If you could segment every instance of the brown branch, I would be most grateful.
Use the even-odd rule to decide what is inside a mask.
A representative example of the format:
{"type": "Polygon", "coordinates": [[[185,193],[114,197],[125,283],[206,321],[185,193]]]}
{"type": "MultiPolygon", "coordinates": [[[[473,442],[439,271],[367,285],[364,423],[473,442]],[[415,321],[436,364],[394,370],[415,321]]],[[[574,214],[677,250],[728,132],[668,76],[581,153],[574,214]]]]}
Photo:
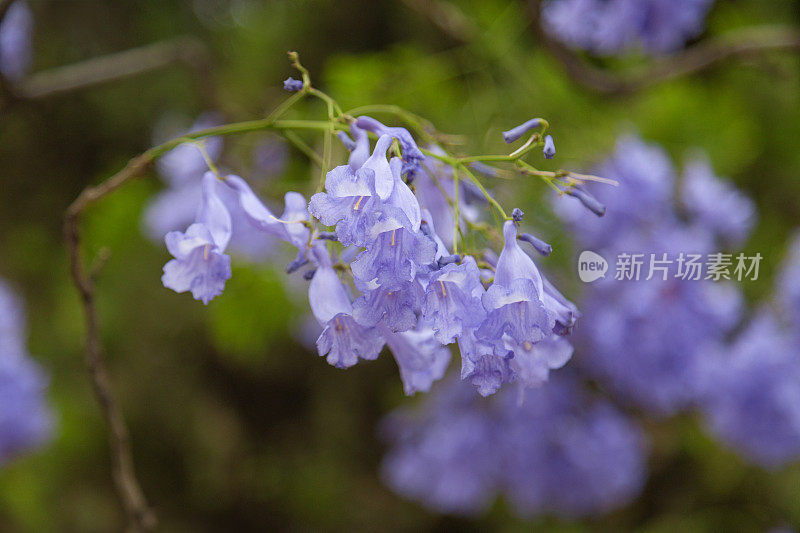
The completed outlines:
{"type": "Polygon", "coordinates": [[[112,461],[112,475],[116,490],[128,519],[129,529],[133,531],[151,530],[156,524],[156,517],[148,505],[135,474],[128,430],[117,402],[113,394],[100,340],[98,319],[95,303],[95,287],[92,275],[87,273],[81,254],[79,226],[80,218],[86,207],[111,193],[127,182],[141,176],[152,163],[153,156],[146,153],[133,159],[119,172],[108,180],[94,187],[87,187],[68,208],[65,215],[64,236],[68,252],[72,279],[80,295],[86,320],[86,336],[85,340],[86,362],[94,393],[110,432],[110,442],[112,461]]]}
{"type": "Polygon", "coordinates": [[[37,100],[80,90],[130,77],[177,64],[185,64],[191,69],[199,86],[204,107],[209,108],[217,107],[216,91],[211,74],[211,68],[206,47],[198,40],[192,37],[176,38],[94,58],[79,62],[34,73],[15,83],[7,83],[7,100],[15,101],[37,100]]]}

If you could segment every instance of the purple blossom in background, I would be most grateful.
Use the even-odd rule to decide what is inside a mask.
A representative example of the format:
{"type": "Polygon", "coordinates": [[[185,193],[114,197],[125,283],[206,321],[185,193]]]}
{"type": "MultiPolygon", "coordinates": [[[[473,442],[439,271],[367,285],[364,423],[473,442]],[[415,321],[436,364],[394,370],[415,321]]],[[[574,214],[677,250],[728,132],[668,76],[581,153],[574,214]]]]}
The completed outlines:
{"type": "Polygon", "coordinates": [[[404,497],[416,500],[441,513],[476,514],[486,509],[499,494],[508,498],[519,515],[526,516],[549,514],[576,516],[605,512],[624,505],[640,492],[645,478],[645,444],[640,430],[611,405],[583,393],[572,377],[561,374],[545,386],[530,392],[522,404],[513,393],[503,392],[489,399],[482,399],[463,383],[451,379],[437,387],[416,411],[399,410],[385,419],[382,432],[391,445],[383,464],[383,477],[388,485],[404,497]]]}
{"type": "Polygon", "coordinates": [[[25,0],[16,0],[9,7],[0,24],[0,73],[10,80],[20,80],[28,70],[32,59],[32,48],[33,14],[25,0]]]}
{"type": "MultiPolygon", "coordinates": [[[[621,139],[614,154],[600,167],[599,174],[618,180],[621,186],[598,188],[596,194],[609,207],[605,217],[599,219],[578,203],[558,202],[556,208],[574,232],[581,245],[602,255],[611,263],[607,277],[588,286],[581,306],[586,316],[573,341],[578,347],[580,365],[618,394],[653,412],[667,414],[689,407],[696,401],[703,362],[710,348],[723,340],[736,325],[742,314],[742,299],[738,287],[722,282],[676,278],[679,254],[706,254],[720,250],[720,239],[733,234],[717,230],[722,224],[713,224],[708,220],[738,219],[747,201],[724,201],[740,194],[709,172],[701,176],[702,180],[714,181],[715,185],[703,189],[723,192],[723,200],[713,197],[689,211],[686,221],[679,216],[675,198],[676,174],[664,150],[629,136],[621,139]],[[672,262],[665,282],[659,273],[647,280],[649,263],[643,266],[639,281],[613,280],[616,257],[622,252],[661,256],[665,253],[672,262]],[[704,209],[714,201],[714,209],[704,209]]],[[[684,184],[697,178],[696,169],[689,169],[684,184]]],[[[749,226],[742,224],[737,232],[738,239],[744,238],[749,226]]]]}
{"type": "Polygon", "coordinates": [[[683,46],[685,42],[702,32],[705,18],[712,5],[712,0],[548,0],[542,4],[541,22],[545,31],[568,46],[586,50],[599,55],[615,55],[639,46],[651,54],[662,54],[672,52],[683,46]]]}
{"type": "Polygon", "coordinates": [[[776,292],[778,305],[789,326],[800,332],[800,233],[797,233],[791,240],[788,247],[788,255],[778,276],[776,292]]]}
{"type": "Polygon", "coordinates": [[[28,355],[25,345],[25,320],[20,302],[10,288],[0,279],[0,465],[27,449],[40,445],[50,436],[52,428],[52,420],[45,402],[45,393],[47,381],[42,371],[28,355]]]}
{"type": "Polygon", "coordinates": [[[278,139],[271,137],[261,141],[254,147],[252,156],[253,162],[253,167],[257,174],[266,178],[276,176],[282,173],[288,164],[289,151],[286,143],[278,139]]]}
{"type": "MultiPolygon", "coordinates": [[[[156,168],[159,174],[166,183],[176,188],[191,183],[196,183],[209,168],[198,147],[190,143],[184,143],[171,150],[159,158],[156,163],[156,168]]],[[[156,143],[161,142],[184,133],[189,133],[223,124],[223,118],[219,113],[211,111],[201,114],[189,129],[177,128],[168,122],[158,127],[156,134],[156,143]]],[[[217,159],[221,154],[223,146],[223,141],[221,137],[209,137],[202,140],[205,148],[212,161],[217,159]]]]}
{"type": "Polygon", "coordinates": [[[703,157],[699,157],[690,162],[685,168],[681,192],[681,198],[686,209],[695,222],[714,232],[719,239],[726,243],[739,244],[749,235],[755,220],[755,207],[752,201],[725,181],[715,175],[708,159],[703,157]]]}
{"type": "Polygon", "coordinates": [[[702,407],[706,415],[711,431],[723,441],[752,460],[766,467],[775,468],[800,458],[800,338],[795,331],[782,328],[775,316],[763,309],[730,346],[721,347],[708,364],[702,407]]]}

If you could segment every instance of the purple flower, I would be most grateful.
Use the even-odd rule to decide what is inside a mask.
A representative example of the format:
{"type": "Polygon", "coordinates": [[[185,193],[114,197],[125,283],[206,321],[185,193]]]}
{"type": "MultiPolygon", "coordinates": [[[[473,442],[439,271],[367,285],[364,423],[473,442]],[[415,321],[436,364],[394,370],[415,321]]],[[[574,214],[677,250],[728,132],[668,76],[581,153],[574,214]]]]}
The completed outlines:
{"type": "Polygon", "coordinates": [[[610,404],[590,397],[581,390],[578,383],[566,376],[560,376],[546,386],[531,392],[527,401],[520,404],[512,394],[502,393],[490,399],[477,397],[469,387],[452,379],[436,387],[416,411],[398,410],[383,422],[383,433],[391,446],[383,462],[384,481],[398,493],[440,512],[472,515],[484,511],[498,494],[503,494],[512,502],[514,511],[523,516],[554,514],[567,517],[603,513],[624,505],[640,492],[645,478],[645,440],[637,427],[610,404]]]}
{"type": "MultiPolygon", "coordinates": [[[[205,159],[197,146],[192,143],[183,143],[159,157],[156,167],[160,175],[165,182],[174,187],[179,187],[193,183],[197,183],[208,169],[205,159]]],[[[207,112],[200,115],[191,127],[187,129],[181,127],[176,128],[165,119],[165,124],[159,125],[156,137],[156,141],[163,141],[184,133],[188,133],[219,125],[223,122],[220,114],[215,112],[207,112]]],[[[222,152],[223,142],[221,137],[209,137],[198,142],[203,142],[205,149],[212,160],[216,160],[222,152]]]]}
{"type": "Polygon", "coordinates": [[[542,25],[549,34],[570,46],[587,50],[597,54],[606,55],[617,54],[639,45],[652,54],[668,53],[680,48],[684,43],[702,31],[704,20],[713,0],[548,0],[542,6],[542,25]]]}
{"type": "Polygon", "coordinates": [[[363,293],[354,303],[354,317],[358,323],[372,328],[382,322],[392,331],[406,331],[415,327],[417,323],[416,311],[420,306],[424,292],[417,281],[411,281],[393,286],[380,286],[373,282],[362,284],[356,280],[356,285],[363,293]]]}
{"type": "Polygon", "coordinates": [[[435,243],[420,232],[414,232],[401,225],[400,227],[380,233],[369,242],[365,251],[356,258],[351,265],[353,276],[360,281],[365,283],[375,280],[377,284],[383,287],[393,287],[413,280],[420,266],[432,262],[435,254],[435,243]]]}
{"type": "Polygon", "coordinates": [[[511,220],[504,223],[504,246],[497,263],[494,282],[483,296],[483,303],[488,315],[477,331],[478,337],[495,344],[498,356],[506,351],[504,336],[509,335],[516,344],[526,347],[540,341],[551,334],[554,325],[554,319],[544,306],[541,299],[544,289],[541,275],[531,259],[519,246],[516,241],[516,226],[511,220]]]}
{"type": "Polygon", "coordinates": [[[695,222],[703,225],[715,233],[720,239],[732,244],[740,244],[749,234],[755,219],[755,208],[753,202],[730,184],[716,176],[707,158],[697,158],[685,167],[682,188],[682,201],[695,222]]]}
{"type": "Polygon", "coordinates": [[[286,143],[273,137],[270,137],[258,143],[255,147],[252,155],[253,167],[261,177],[275,176],[283,172],[286,167],[289,154],[286,143]]]}
{"type": "Polygon", "coordinates": [[[561,375],[546,386],[529,392],[525,402],[521,404],[506,394],[497,398],[505,416],[503,432],[504,486],[514,509],[523,517],[550,514],[569,517],[601,514],[622,506],[639,494],[644,484],[646,469],[645,452],[646,444],[642,431],[609,403],[599,399],[590,399],[573,380],[561,375]]]}
{"type": "Polygon", "coordinates": [[[701,408],[706,414],[712,432],[731,446],[752,460],[766,467],[775,468],[800,458],[800,344],[798,337],[781,328],[775,316],[763,310],[749,324],[745,331],[729,346],[721,347],[707,364],[708,370],[701,408]]]}
{"type": "Polygon", "coordinates": [[[435,339],[433,330],[429,327],[423,325],[416,329],[397,333],[393,332],[387,325],[381,322],[377,327],[385,339],[394,356],[398,366],[403,384],[405,394],[410,396],[417,392],[428,392],[434,381],[441,379],[445,372],[451,356],[449,349],[442,345],[435,339]]]}
{"type": "Polygon", "coordinates": [[[194,298],[203,301],[205,305],[216,296],[222,293],[225,283],[231,277],[230,257],[224,253],[231,237],[231,217],[217,193],[215,175],[209,171],[203,178],[203,198],[196,220],[185,232],[174,231],[167,234],[165,240],[168,249],[175,258],[165,265],[162,281],[165,287],[170,288],[179,293],[191,291],[194,298]]]}
{"type": "Polygon", "coordinates": [[[0,279],[0,466],[16,455],[45,441],[52,432],[52,420],[45,402],[45,392],[47,381],[42,371],[29,357],[25,344],[25,321],[21,304],[15,293],[0,279]]]}
{"type": "Polygon", "coordinates": [[[368,133],[367,131],[358,127],[355,122],[350,124],[350,129],[354,142],[354,147],[349,149],[351,153],[348,162],[351,168],[354,172],[360,168],[367,160],[370,156],[370,145],[368,133]]]}
{"type": "Polygon", "coordinates": [[[398,140],[402,151],[403,164],[402,173],[408,173],[413,174],[420,169],[420,165],[425,159],[425,157],[418,147],[412,136],[407,129],[400,127],[388,127],[373,118],[366,116],[360,116],[356,121],[357,127],[371,132],[380,137],[388,135],[398,140]]]}
{"type": "Polygon", "coordinates": [[[340,242],[346,246],[353,244],[361,246],[366,245],[370,232],[382,206],[381,200],[390,198],[394,185],[394,179],[391,168],[385,156],[386,151],[391,141],[390,137],[384,136],[378,142],[373,153],[360,168],[354,171],[350,165],[338,166],[327,173],[325,185],[327,192],[314,194],[308,208],[312,215],[320,220],[326,226],[336,225],[336,232],[340,242]],[[379,181],[381,193],[377,188],[379,181]]]}
{"type": "Polygon", "coordinates": [[[516,375],[509,364],[515,355],[510,350],[503,354],[497,356],[492,344],[477,339],[473,331],[468,329],[459,336],[457,340],[462,360],[461,379],[469,382],[476,388],[480,395],[485,397],[496,393],[502,385],[514,381],[516,375]]]}
{"type": "Polygon", "coordinates": [[[356,364],[359,357],[366,360],[373,360],[377,358],[384,344],[384,340],[376,329],[365,327],[355,322],[352,316],[353,308],[346,290],[332,266],[330,257],[323,242],[316,242],[311,249],[317,267],[309,287],[309,302],[315,318],[324,328],[316,343],[320,356],[327,356],[328,363],[338,368],[346,368],[356,364]]]}
{"type": "Polygon", "coordinates": [[[283,81],[283,86],[284,90],[291,92],[296,92],[302,90],[304,85],[302,81],[290,77],[283,81]]]}
{"type": "Polygon", "coordinates": [[[532,280],[517,278],[505,287],[496,283],[489,287],[483,298],[484,307],[488,313],[487,317],[477,330],[477,337],[493,344],[497,355],[502,355],[511,349],[505,337],[508,336],[514,347],[522,347],[529,352],[533,344],[540,342],[550,335],[554,326],[554,321],[541,302],[539,294],[532,280]]]}
{"type": "Polygon", "coordinates": [[[50,436],[52,428],[52,421],[45,403],[44,393],[47,385],[47,381],[38,365],[25,355],[16,353],[0,353],[0,465],[24,450],[40,445],[50,436]]]}
{"type": "Polygon", "coordinates": [[[428,282],[425,297],[424,317],[430,322],[435,332],[436,339],[443,344],[450,344],[468,328],[474,328],[480,325],[486,315],[480,299],[485,292],[480,280],[480,275],[474,258],[466,256],[461,264],[449,264],[432,274],[428,282]]]}
{"type": "Polygon", "coordinates": [[[789,246],[789,255],[784,262],[778,277],[777,286],[777,300],[782,312],[787,318],[790,325],[800,330],[800,233],[796,233],[789,246]]]}
{"type": "Polygon", "coordinates": [[[524,398],[523,393],[527,388],[540,386],[548,380],[550,370],[562,368],[570,359],[573,353],[573,347],[565,338],[553,334],[540,342],[532,343],[527,341],[520,343],[511,338],[507,338],[505,342],[508,350],[515,355],[509,361],[509,365],[514,376],[514,380],[520,383],[520,398],[524,398]]]}
{"type": "Polygon", "coordinates": [[[33,14],[25,0],[15,0],[9,7],[0,24],[0,74],[12,81],[21,79],[29,68],[32,58],[32,46],[33,14]]]}
{"type": "Polygon", "coordinates": [[[261,231],[285,241],[304,252],[309,241],[310,231],[304,223],[310,219],[305,198],[297,192],[287,192],[285,196],[285,210],[280,218],[274,216],[255,194],[246,182],[241,177],[230,175],[225,178],[225,183],[237,194],[239,207],[246,220],[254,227],[261,231]]]}
{"type": "Polygon", "coordinates": [[[457,381],[449,380],[425,398],[424,409],[398,409],[383,420],[381,427],[384,438],[392,445],[384,458],[381,470],[384,481],[389,487],[403,497],[418,501],[427,507],[439,512],[472,515],[485,510],[493,500],[498,489],[502,470],[497,447],[497,422],[491,411],[473,405],[475,393],[467,387],[459,386],[457,381]]]}
{"type": "Polygon", "coordinates": [[[517,140],[530,130],[539,128],[541,119],[535,118],[527,121],[507,131],[503,132],[502,136],[505,142],[510,144],[517,140]]]}

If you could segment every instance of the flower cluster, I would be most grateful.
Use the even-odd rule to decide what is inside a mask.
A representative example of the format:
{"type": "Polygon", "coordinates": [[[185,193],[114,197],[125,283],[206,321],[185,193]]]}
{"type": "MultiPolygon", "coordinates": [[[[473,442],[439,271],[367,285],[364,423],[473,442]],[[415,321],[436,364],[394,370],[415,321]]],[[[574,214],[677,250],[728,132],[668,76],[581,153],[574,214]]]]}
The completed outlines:
{"type": "Polygon", "coordinates": [[[45,403],[44,392],[46,385],[46,380],[39,367],[30,359],[25,346],[25,326],[21,304],[11,290],[4,282],[0,281],[0,465],[24,450],[39,445],[49,436],[51,428],[51,418],[45,403]]]}
{"type": "MultiPolygon", "coordinates": [[[[584,355],[580,364],[623,397],[651,411],[668,414],[689,406],[696,400],[702,363],[710,346],[722,341],[741,318],[743,310],[741,294],[735,284],[703,280],[687,281],[674,277],[665,281],[657,275],[649,280],[622,281],[606,278],[591,285],[582,302],[583,309],[590,317],[576,335],[576,341],[584,355]]],[[[722,245],[741,242],[747,235],[754,219],[753,203],[712,173],[707,161],[698,158],[689,164],[681,182],[680,203],[675,201],[676,173],[663,149],[634,137],[625,137],[619,140],[615,154],[600,167],[600,172],[619,180],[620,188],[596,191],[597,197],[608,206],[604,219],[589,218],[576,203],[556,202],[557,211],[573,230],[579,245],[607,257],[634,251],[674,257],[680,252],[708,253],[722,245]]]]}
{"type": "Polygon", "coordinates": [[[569,46],[586,50],[602,55],[611,55],[619,53],[638,45],[651,54],[671,53],[702,31],[704,20],[712,4],[712,0],[547,0],[542,7],[542,25],[546,31],[569,46]]]}
{"type": "Polygon", "coordinates": [[[574,375],[563,370],[545,386],[530,392],[525,402],[518,402],[514,395],[505,390],[492,398],[478,398],[463,384],[453,380],[445,381],[432,392],[418,411],[399,409],[384,421],[382,433],[391,446],[382,464],[385,482],[404,497],[417,500],[436,511],[457,514],[475,514],[487,508],[497,495],[503,494],[521,516],[544,514],[575,516],[598,513],[621,506],[636,496],[644,485],[646,441],[637,426],[607,401],[589,395],[582,390],[574,375]]]}
{"type": "Polygon", "coordinates": [[[20,78],[28,71],[32,58],[32,42],[33,16],[28,5],[25,0],[16,0],[9,5],[8,10],[0,23],[0,74],[11,80],[16,80],[20,78]]]}
{"type": "Polygon", "coordinates": [[[784,265],[776,287],[777,297],[776,307],[759,309],[741,333],[728,345],[719,345],[708,362],[701,404],[712,432],[721,439],[757,463],[772,468],[800,459],[800,333],[800,317],[797,313],[800,305],[800,237],[796,237],[790,246],[791,252],[784,265]]]}
{"type": "MultiPolygon", "coordinates": [[[[299,193],[288,192],[283,217],[275,217],[242,178],[205,172],[198,209],[187,230],[166,233],[167,246],[174,259],[164,267],[163,284],[178,292],[189,291],[205,304],[221,293],[231,273],[226,247],[237,237],[237,219],[246,222],[252,229],[295,246],[298,253],[286,272],[308,267],[310,309],[323,329],[316,343],[320,355],[337,368],[348,368],[362,359],[375,359],[386,344],[397,361],[406,394],[428,390],[433,382],[442,377],[451,356],[447,344],[457,343],[462,357],[462,375],[484,395],[495,393],[503,383],[516,382],[525,387],[538,386],[548,378],[549,370],[564,366],[573,351],[566,339],[580,313],[542,275],[531,258],[518,244],[518,227],[523,215],[518,208],[502,227],[504,245],[499,257],[480,266],[474,256],[451,253],[459,228],[478,215],[473,201],[481,192],[428,161],[408,130],[387,125],[365,115],[352,120],[349,135],[339,134],[350,153],[347,163],[331,169],[325,177],[324,188],[307,202],[299,193]],[[372,146],[370,133],[378,140],[372,146]],[[335,231],[320,231],[320,225],[335,231]]],[[[556,153],[551,136],[542,140],[546,158],[556,153]]],[[[525,233],[526,239],[549,253],[549,246],[525,233]]],[[[521,125],[522,133],[537,126],[521,125]]]]}

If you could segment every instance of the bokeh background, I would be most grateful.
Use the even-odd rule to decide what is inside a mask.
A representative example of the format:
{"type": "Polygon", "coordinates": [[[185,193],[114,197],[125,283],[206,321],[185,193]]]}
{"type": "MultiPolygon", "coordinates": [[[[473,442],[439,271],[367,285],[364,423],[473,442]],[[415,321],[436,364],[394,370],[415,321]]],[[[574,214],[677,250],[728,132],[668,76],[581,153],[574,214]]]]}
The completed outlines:
{"type": "MultiPolygon", "coordinates": [[[[203,44],[210,69],[199,74],[181,64],[87,89],[9,105],[0,112],[0,276],[12,283],[26,300],[29,348],[51,378],[48,396],[56,424],[53,440],[0,469],[0,531],[117,531],[123,519],[111,482],[107,431],[91,393],[82,353],[83,321],[76,292],[70,283],[61,232],[63,211],[84,187],[104,179],[152,144],[155,128],[165,115],[191,119],[212,108],[231,121],[261,117],[285,97],[280,82],[293,73],[284,53],[297,49],[316,84],[348,108],[371,103],[395,103],[431,120],[443,132],[465,135],[464,152],[489,153],[505,150],[499,133],[535,115],[549,118],[562,167],[587,169],[611,151],[619,134],[634,132],[665,147],[679,165],[695,147],[706,150],[717,173],[728,177],[756,202],[760,220],[744,251],[762,253],[761,278],[741,286],[749,300],[757,302],[770,287],[791,231],[800,221],[800,61],[794,51],[723,62],[705,71],[624,95],[604,95],[575,83],[536,37],[528,3],[496,0],[459,1],[433,15],[415,2],[323,1],[34,0],[34,72],[187,34],[203,44]]],[[[653,442],[648,483],[641,497],[619,511],[585,520],[519,519],[501,499],[483,516],[469,519],[435,514],[390,492],[380,481],[379,466],[385,446],[376,433],[379,419],[394,407],[419,401],[406,397],[390,356],[342,371],[328,365],[301,342],[307,306],[303,280],[288,281],[281,261],[236,266],[224,294],[207,306],[163,288],[159,278],[168,252],[142,234],[142,209],[163,186],[153,172],[92,209],[84,224],[88,257],[107,247],[111,254],[98,279],[98,305],[113,383],[130,427],[139,478],[166,531],[249,531],[297,529],[365,530],[520,530],[763,531],[779,525],[800,525],[800,464],[769,472],[751,465],[709,437],[693,413],[644,422],[653,442]]],[[[519,180],[497,186],[499,197],[524,208],[527,220],[552,242],[555,251],[546,263],[565,295],[578,297],[570,238],[552,214],[543,183],[519,180]]],[[[714,4],[701,39],[753,24],[800,25],[800,2],[787,0],[721,0],[714,4]]],[[[310,194],[317,172],[299,152],[290,150],[286,169],[262,183],[261,192],[277,201],[288,188],[310,194]]],[[[245,175],[254,172],[251,153],[263,134],[227,138],[222,164],[245,175]]],[[[649,61],[636,56],[625,60],[591,59],[611,71],[649,61]]],[[[292,112],[299,117],[324,117],[323,104],[311,101],[292,112]]]]}

